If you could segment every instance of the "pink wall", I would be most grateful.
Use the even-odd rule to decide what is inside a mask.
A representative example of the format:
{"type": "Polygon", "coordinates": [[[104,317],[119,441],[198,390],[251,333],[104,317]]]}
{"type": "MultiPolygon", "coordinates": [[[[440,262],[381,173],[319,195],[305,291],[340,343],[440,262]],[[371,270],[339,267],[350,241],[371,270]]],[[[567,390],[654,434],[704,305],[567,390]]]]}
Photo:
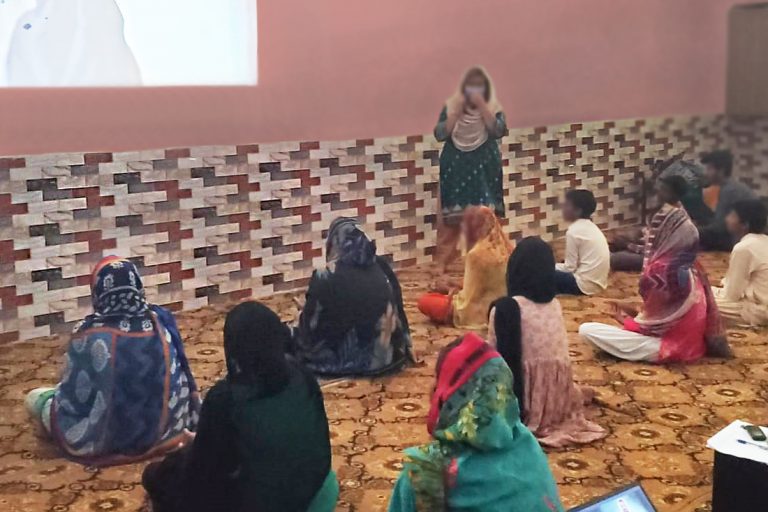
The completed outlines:
{"type": "Polygon", "coordinates": [[[726,14],[733,0],[396,0],[383,2],[352,0],[262,0],[259,4],[260,84],[253,88],[211,88],[35,90],[0,89],[0,155],[85,150],[109,150],[290,140],[329,140],[430,132],[443,99],[451,93],[462,70],[473,63],[483,63],[493,74],[512,127],[576,121],[670,114],[718,112],[724,109],[726,14]]]}

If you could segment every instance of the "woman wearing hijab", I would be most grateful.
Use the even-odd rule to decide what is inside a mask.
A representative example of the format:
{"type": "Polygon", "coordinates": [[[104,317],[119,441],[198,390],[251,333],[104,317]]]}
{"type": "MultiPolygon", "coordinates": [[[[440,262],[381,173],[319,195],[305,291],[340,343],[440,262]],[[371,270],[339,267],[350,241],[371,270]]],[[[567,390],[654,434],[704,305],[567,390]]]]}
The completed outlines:
{"type": "Polygon", "coordinates": [[[262,512],[332,512],[338,496],[338,485],[331,467],[329,431],[321,392],[313,374],[285,358],[285,346],[290,340],[289,330],[269,308],[256,302],[245,302],[232,309],[227,316],[224,328],[224,348],[228,374],[209,391],[203,404],[198,432],[193,443],[183,450],[147,467],[142,481],[152,501],[154,512],[207,512],[220,511],[243,512],[256,510],[262,512]]]}
{"type": "Polygon", "coordinates": [[[411,359],[411,342],[408,322],[405,314],[399,282],[387,262],[376,255],[376,245],[364,232],[356,219],[342,217],[335,220],[329,228],[326,247],[326,268],[315,271],[310,281],[305,303],[294,336],[294,342],[290,350],[301,362],[317,374],[327,376],[369,376],[399,370],[411,359]]]}
{"type": "Polygon", "coordinates": [[[489,207],[471,207],[467,211],[462,224],[465,243],[467,251],[463,284],[449,282],[437,286],[435,292],[426,294],[420,298],[418,305],[421,312],[437,323],[452,323],[455,327],[471,330],[480,330],[486,328],[488,310],[493,301],[505,295],[504,267],[514,247],[502,229],[497,217],[489,207]]]}
{"type": "Polygon", "coordinates": [[[502,357],[478,336],[471,333],[444,348],[439,357],[436,370],[436,385],[432,396],[427,425],[432,441],[428,444],[406,450],[404,468],[397,481],[389,506],[389,512],[438,512],[452,510],[471,512],[550,512],[563,511],[553,476],[548,466],[547,459],[535,438],[520,420],[517,402],[512,388],[513,376],[502,357]]]}
{"type": "Polygon", "coordinates": [[[555,259],[551,247],[538,237],[529,237],[521,241],[510,258],[507,267],[507,297],[496,301],[491,310],[489,324],[489,341],[505,359],[514,374],[514,390],[519,402],[525,424],[544,446],[561,447],[576,443],[588,443],[605,437],[606,433],[603,428],[584,417],[585,396],[590,399],[593,393],[585,393],[574,383],[569,352],[567,333],[560,304],[556,297],[555,259]]]}
{"type": "Polygon", "coordinates": [[[27,408],[70,458],[84,464],[101,466],[128,463],[156,456],[180,447],[190,439],[198,418],[199,400],[195,384],[186,359],[181,338],[171,312],[146,302],[141,278],[133,262],[115,257],[107,257],[97,265],[92,275],[92,292],[93,312],[75,329],[67,350],[65,368],[57,388],[33,390],[27,397],[27,408]]]}
{"type": "Polygon", "coordinates": [[[661,363],[672,362],[694,362],[706,354],[724,357],[730,355],[721,318],[706,273],[696,259],[699,241],[698,230],[679,201],[680,195],[673,186],[675,179],[667,178],[659,181],[659,195],[664,204],[652,219],[646,234],[643,268],[639,285],[639,290],[643,303],[641,312],[629,304],[615,304],[615,316],[623,328],[593,322],[582,324],[579,330],[580,335],[595,346],[621,359],[661,363]]]}
{"type": "Polygon", "coordinates": [[[438,227],[438,248],[437,259],[440,273],[458,256],[457,247],[460,232],[459,228],[464,210],[472,205],[485,205],[500,216],[504,216],[504,207],[502,181],[502,162],[498,140],[507,133],[506,121],[489,75],[482,67],[473,67],[466,71],[455,94],[448,99],[440,114],[434,133],[437,140],[445,143],[440,158],[441,217],[438,227]]]}

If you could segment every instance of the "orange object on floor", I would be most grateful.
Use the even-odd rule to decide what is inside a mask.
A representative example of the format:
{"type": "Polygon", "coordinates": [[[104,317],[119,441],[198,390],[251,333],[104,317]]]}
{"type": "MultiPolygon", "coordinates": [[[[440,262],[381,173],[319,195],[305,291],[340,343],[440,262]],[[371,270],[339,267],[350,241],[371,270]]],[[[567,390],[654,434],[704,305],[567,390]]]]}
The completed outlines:
{"type": "Polygon", "coordinates": [[[433,321],[439,323],[448,323],[451,310],[451,296],[433,292],[422,295],[418,301],[418,309],[433,321]]]}

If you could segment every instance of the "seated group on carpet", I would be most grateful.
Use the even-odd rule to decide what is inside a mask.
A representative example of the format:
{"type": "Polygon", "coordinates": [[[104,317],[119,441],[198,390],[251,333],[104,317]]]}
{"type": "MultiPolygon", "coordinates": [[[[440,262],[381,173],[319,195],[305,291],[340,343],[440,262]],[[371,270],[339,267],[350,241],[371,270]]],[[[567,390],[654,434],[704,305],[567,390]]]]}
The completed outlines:
{"type": "MultiPolygon", "coordinates": [[[[398,371],[413,360],[409,328],[399,283],[391,268],[354,218],[339,218],[328,229],[325,267],[313,274],[297,324],[285,325],[268,307],[252,301],[238,305],[228,313],[223,332],[227,375],[213,386],[201,402],[172,313],[147,302],[138,269],[129,261],[110,256],[97,265],[92,276],[93,312],[75,330],[67,349],[64,372],[57,387],[31,391],[26,399],[29,413],[69,458],[87,465],[105,466],[167,456],[145,468],[143,482],[156,512],[228,510],[333,511],[340,491],[332,467],[329,429],[317,376],[367,376],[398,371]]],[[[461,224],[466,253],[464,281],[438,280],[436,291],[421,298],[419,308],[437,322],[477,331],[488,328],[487,340],[470,331],[443,349],[439,355],[427,426],[432,442],[406,451],[405,464],[390,502],[390,511],[475,510],[563,511],[546,457],[540,446],[562,447],[602,439],[607,431],[585,417],[585,406],[593,401],[594,393],[575,384],[568,349],[568,339],[558,294],[593,295],[607,288],[611,254],[605,236],[590,219],[597,205],[590,191],[576,190],[567,192],[562,214],[571,224],[566,235],[566,262],[557,265],[551,247],[536,236],[510,242],[491,207],[468,207],[461,224]]],[[[578,330],[585,340],[622,359],[652,362],[691,362],[705,355],[729,356],[719,309],[730,322],[755,326],[768,322],[768,241],[765,206],[757,200],[734,201],[723,214],[725,229],[737,240],[723,287],[712,290],[696,255],[701,233],[680,202],[690,193],[684,177],[666,174],[657,181],[663,205],[647,227],[639,289],[643,304],[615,303],[615,314],[622,328],[587,322],[578,330]]]]}

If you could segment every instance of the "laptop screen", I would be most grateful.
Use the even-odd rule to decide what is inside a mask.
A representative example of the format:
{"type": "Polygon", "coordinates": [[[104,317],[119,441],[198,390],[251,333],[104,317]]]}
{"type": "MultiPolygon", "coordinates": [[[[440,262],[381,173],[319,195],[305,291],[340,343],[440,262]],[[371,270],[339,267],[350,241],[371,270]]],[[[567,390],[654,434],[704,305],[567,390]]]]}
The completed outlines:
{"type": "Polygon", "coordinates": [[[619,490],[607,496],[594,501],[582,506],[574,508],[569,512],[656,512],[656,510],[650,502],[642,487],[638,483],[619,490]]]}

